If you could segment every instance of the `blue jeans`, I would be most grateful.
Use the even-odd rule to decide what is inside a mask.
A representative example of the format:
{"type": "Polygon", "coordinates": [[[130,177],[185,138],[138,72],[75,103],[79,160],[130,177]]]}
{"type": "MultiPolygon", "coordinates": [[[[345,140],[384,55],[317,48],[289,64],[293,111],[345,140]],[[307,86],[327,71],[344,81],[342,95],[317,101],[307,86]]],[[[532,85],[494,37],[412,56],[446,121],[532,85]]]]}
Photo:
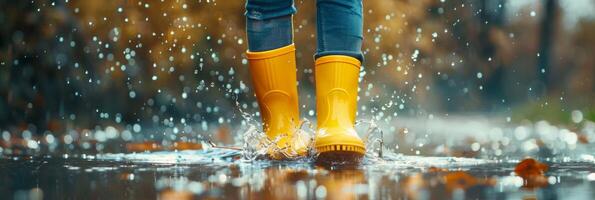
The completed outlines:
{"type": "MultiPolygon", "coordinates": [[[[361,51],[361,47],[363,38],[363,27],[362,0],[317,0],[317,51],[315,57],[316,58],[328,55],[344,55],[353,57],[361,61],[363,60],[363,55],[361,51]]],[[[246,7],[246,27],[248,38],[248,47],[251,52],[264,51],[279,48],[293,43],[291,16],[297,11],[292,0],[247,0],[246,7]]]]}

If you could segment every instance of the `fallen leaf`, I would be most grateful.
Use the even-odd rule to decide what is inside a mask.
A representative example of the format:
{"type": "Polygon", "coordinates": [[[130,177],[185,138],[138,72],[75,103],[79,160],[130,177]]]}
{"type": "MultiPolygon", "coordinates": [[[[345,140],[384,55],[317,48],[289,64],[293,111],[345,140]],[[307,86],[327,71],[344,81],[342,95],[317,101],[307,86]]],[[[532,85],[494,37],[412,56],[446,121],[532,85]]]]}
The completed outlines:
{"type": "Polygon", "coordinates": [[[126,144],[126,149],[130,152],[137,152],[152,151],[156,151],[164,149],[157,143],[153,141],[146,141],[148,142],[130,143],[126,144]]]}
{"type": "Polygon", "coordinates": [[[582,144],[587,144],[589,143],[589,139],[588,139],[587,135],[583,134],[577,134],[578,136],[578,141],[582,144]]]}
{"type": "Polygon", "coordinates": [[[172,149],[177,150],[198,150],[202,149],[202,144],[198,143],[191,142],[187,142],[177,141],[179,142],[174,142],[173,147],[172,149]]]}
{"type": "Polygon", "coordinates": [[[523,178],[528,178],[532,176],[535,176],[542,175],[548,170],[548,166],[546,164],[539,162],[536,160],[532,158],[529,158],[522,160],[515,168],[514,172],[519,176],[523,178]]]}
{"type": "Polygon", "coordinates": [[[548,165],[540,162],[532,158],[528,158],[523,160],[516,166],[514,171],[516,175],[524,179],[523,188],[531,189],[540,187],[544,187],[548,185],[547,179],[543,174],[549,169],[548,165]]]}

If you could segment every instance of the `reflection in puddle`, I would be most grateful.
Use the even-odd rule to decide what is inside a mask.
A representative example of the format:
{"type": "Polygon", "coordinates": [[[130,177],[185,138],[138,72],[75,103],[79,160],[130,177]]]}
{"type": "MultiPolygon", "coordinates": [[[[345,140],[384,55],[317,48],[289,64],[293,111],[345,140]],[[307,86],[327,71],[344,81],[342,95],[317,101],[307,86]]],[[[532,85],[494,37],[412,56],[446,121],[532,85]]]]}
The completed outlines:
{"type": "MultiPolygon", "coordinates": [[[[184,199],[197,197],[238,198],[275,198],[306,199],[327,198],[331,199],[386,198],[433,199],[456,199],[475,198],[484,199],[493,195],[505,198],[540,196],[540,192],[557,193],[550,185],[568,189],[572,185],[592,185],[593,181],[580,181],[588,179],[588,174],[592,173],[595,165],[591,163],[568,162],[563,166],[557,166],[545,176],[545,164],[529,159],[516,163],[505,163],[488,160],[468,158],[407,156],[387,152],[382,160],[376,157],[367,157],[362,165],[349,168],[336,168],[330,169],[314,165],[310,160],[286,161],[275,161],[263,160],[249,161],[233,159],[241,154],[240,150],[212,149],[193,151],[140,153],[97,156],[96,160],[104,162],[112,161],[142,164],[153,163],[144,167],[150,171],[158,171],[166,174],[160,175],[153,175],[154,187],[160,198],[173,198],[184,199]],[[565,169],[570,167],[577,171],[585,173],[582,177],[565,173],[565,169]],[[170,168],[164,167],[159,171],[155,163],[170,164],[170,168]],[[539,177],[537,182],[531,182],[533,176],[539,177]],[[561,176],[569,182],[559,182],[561,176]],[[539,182],[543,176],[545,183],[539,182]]],[[[591,195],[588,190],[575,192],[577,197],[591,195]]],[[[129,173],[120,177],[131,177],[129,173]]],[[[144,169],[137,165],[134,169],[144,169]]]]}

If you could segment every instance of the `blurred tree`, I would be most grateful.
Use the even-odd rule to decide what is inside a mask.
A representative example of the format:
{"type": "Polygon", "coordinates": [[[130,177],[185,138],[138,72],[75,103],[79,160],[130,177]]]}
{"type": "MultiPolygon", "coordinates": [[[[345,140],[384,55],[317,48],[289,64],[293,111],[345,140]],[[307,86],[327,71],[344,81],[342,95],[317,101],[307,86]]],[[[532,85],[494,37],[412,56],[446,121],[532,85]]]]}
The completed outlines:
{"type": "MultiPolygon", "coordinates": [[[[540,25],[540,33],[539,52],[538,63],[537,67],[541,83],[543,84],[543,87],[548,88],[555,85],[551,84],[553,81],[550,76],[551,70],[551,52],[552,46],[555,42],[554,31],[557,23],[556,16],[559,15],[558,12],[559,8],[557,0],[544,0],[543,15],[540,25]]],[[[544,92],[548,89],[544,89],[544,92]]]]}

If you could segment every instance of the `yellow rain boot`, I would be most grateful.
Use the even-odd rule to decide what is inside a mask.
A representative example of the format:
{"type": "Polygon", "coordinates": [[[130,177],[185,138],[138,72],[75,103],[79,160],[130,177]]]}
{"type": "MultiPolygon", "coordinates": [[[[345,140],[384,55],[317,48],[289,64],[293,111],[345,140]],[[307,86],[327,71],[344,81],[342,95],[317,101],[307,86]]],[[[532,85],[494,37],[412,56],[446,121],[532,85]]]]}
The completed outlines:
{"type": "MultiPolygon", "coordinates": [[[[285,149],[293,154],[305,154],[306,150],[306,145],[292,141],[293,134],[297,130],[299,123],[298,98],[297,91],[295,46],[292,44],[287,46],[267,51],[259,52],[247,52],[248,62],[254,88],[262,117],[263,124],[263,128],[269,140],[273,141],[277,140],[276,147],[279,149],[285,149]]],[[[288,155],[269,149],[269,156],[275,159],[282,159],[288,155]]]]}
{"type": "Polygon", "coordinates": [[[359,162],[365,153],[365,146],[363,142],[357,134],[354,128],[357,105],[357,97],[358,81],[361,62],[356,59],[348,56],[332,55],[318,58],[315,63],[316,94],[317,118],[317,134],[315,140],[315,146],[316,150],[319,154],[317,161],[322,163],[345,162],[359,162]]]}

